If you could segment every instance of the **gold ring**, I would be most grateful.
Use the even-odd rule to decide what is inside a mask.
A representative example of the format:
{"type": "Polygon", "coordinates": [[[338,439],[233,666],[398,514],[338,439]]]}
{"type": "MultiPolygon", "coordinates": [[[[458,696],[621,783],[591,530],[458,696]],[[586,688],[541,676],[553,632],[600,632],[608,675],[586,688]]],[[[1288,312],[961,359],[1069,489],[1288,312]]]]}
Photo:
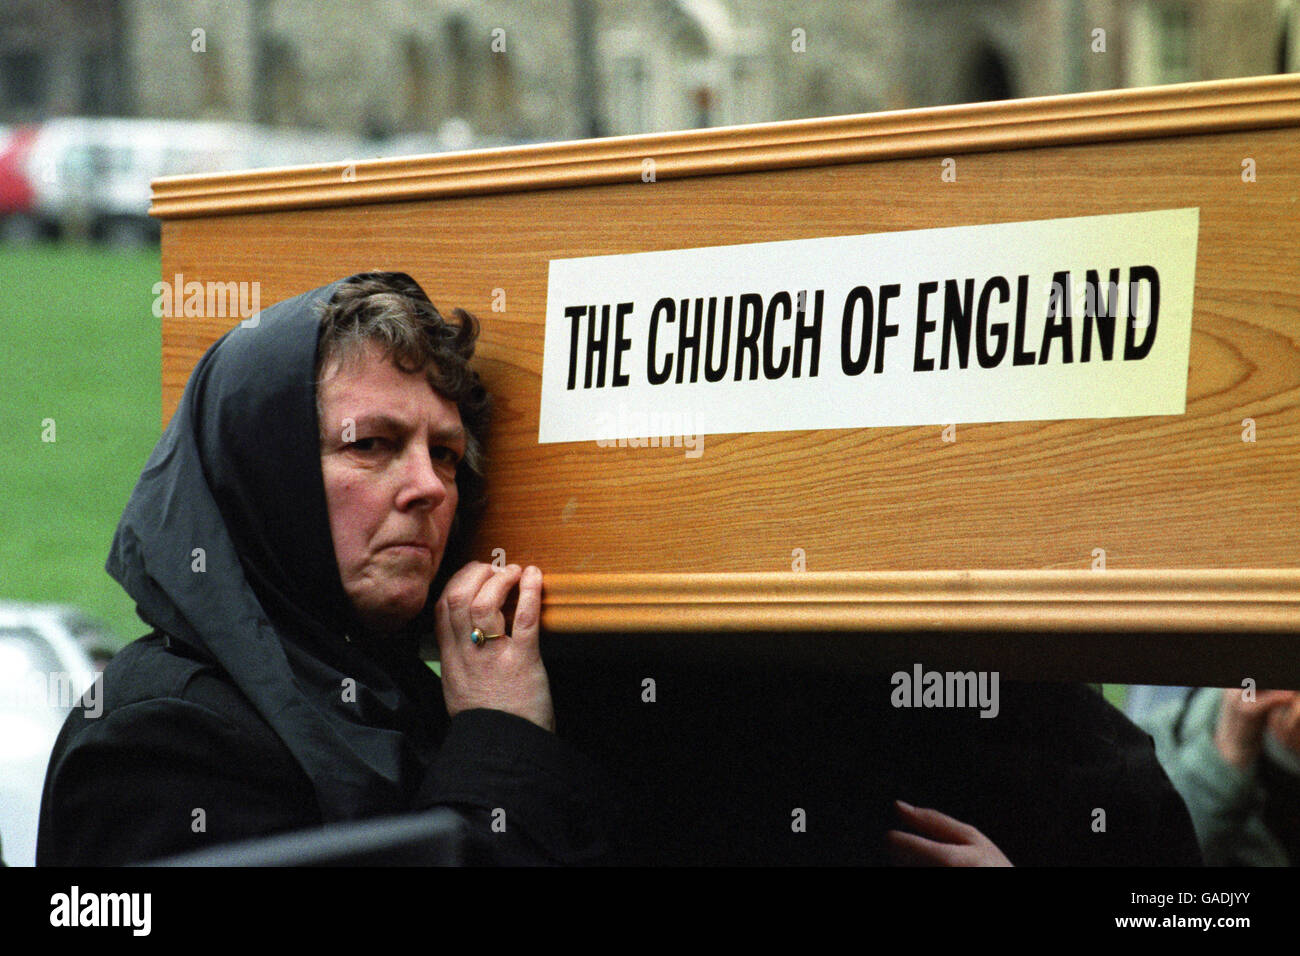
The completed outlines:
{"type": "Polygon", "coordinates": [[[476,646],[481,647],[489,640],[507,636],[503,634],[489,634],[485,632],[479,627],[475,626],[471,632],[471,642],[476,646]]]}

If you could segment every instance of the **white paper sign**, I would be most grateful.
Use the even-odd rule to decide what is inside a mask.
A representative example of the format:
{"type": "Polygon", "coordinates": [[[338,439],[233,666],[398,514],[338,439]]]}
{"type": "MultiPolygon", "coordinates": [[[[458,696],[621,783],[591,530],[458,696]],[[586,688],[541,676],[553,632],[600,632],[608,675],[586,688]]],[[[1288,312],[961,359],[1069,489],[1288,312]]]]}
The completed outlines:
{"type": "Polygon", "coordinates": [[[1182,209],[555,260],[550,261],[539,434],[541,443],[675,435],[1180,414],[1185,412],[1199,209],[1182,209]]]}

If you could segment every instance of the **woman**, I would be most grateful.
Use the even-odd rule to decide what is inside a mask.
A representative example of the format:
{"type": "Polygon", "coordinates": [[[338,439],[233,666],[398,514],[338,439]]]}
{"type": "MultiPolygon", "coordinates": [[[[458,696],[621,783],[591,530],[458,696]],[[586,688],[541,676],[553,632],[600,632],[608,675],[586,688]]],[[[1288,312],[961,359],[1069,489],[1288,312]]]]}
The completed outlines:
{"type": "Polygon", "coordinates": [[[330,823],[446,806],[463,814],[493,858],[506,862],[585,861],[601,855],[589,765],[554,735],[549,684],[538,652],[541,576],[537,568],[459,566],[473,513],[482,502],[481,437],[489,402],[469,364],[478,328],[469,314],[447,324],[414,280],[402,273],[365,273],[283,301],[223,336],[201,359],[121,518],[106,568],[133,598],[151,633],[120,652],[104,672],[102,716],[73,711],[54,747],[42,802],[37,861],[40,865],[115,864],[154,859],[209,845],[330,823]],[[442,683],[420,659],[418,644],[432,632],[441,651],[442,683]],[[514,620],[505,619],[507,599],[519,587],[514,620]]]}

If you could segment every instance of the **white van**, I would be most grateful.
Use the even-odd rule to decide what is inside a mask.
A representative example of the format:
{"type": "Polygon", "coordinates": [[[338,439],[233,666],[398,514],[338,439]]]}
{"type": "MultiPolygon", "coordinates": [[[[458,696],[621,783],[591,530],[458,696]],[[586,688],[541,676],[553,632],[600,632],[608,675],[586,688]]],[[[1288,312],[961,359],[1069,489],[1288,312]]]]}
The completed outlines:
{"type": "Polygon", "coordinates": [[[94,619],[67,605],[0,602],[0,847],[5,863],[11,866],[34,866],[40,803],[47,766],[54,742],[71,708],[81,701],[97,677],[97,668],[85,647],[111,641],[111,635],[94,619]]]}
{"type": "Polygon", "coordinates": [[[133,119],[57,118],[42,124],[27,158],[27,171],[35,197],[32,212],[45,232],[124,241],[143,241],[156,238],[159,226],[148,215],[151,179],[166,175],[221,171],[249,167],[258,151],[258,128],[245,124],[133,119]]]}

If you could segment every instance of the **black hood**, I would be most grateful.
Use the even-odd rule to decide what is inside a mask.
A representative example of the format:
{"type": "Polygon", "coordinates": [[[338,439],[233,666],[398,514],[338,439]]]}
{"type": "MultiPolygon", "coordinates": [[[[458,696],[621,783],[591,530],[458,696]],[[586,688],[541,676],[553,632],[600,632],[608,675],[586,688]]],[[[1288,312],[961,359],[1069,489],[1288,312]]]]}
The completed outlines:
{"type": "Polygon", "coordinates": [[[134,600],[142,620],[224,669],[286,744],[313,783],[325,821],[405,810],[436,751],[447,722],[438,681],[418,657],[418,642],[432,627],[434,597],[404,633],[375,640],[364,637],[343,587],[334,554],[321,467],[314,378],[320,314],[344,279],[264,309],[256,323],[232,328],[208,350],[195,367],[176,412],[147,463],[118,524],[106,568],[134,600]]]}

